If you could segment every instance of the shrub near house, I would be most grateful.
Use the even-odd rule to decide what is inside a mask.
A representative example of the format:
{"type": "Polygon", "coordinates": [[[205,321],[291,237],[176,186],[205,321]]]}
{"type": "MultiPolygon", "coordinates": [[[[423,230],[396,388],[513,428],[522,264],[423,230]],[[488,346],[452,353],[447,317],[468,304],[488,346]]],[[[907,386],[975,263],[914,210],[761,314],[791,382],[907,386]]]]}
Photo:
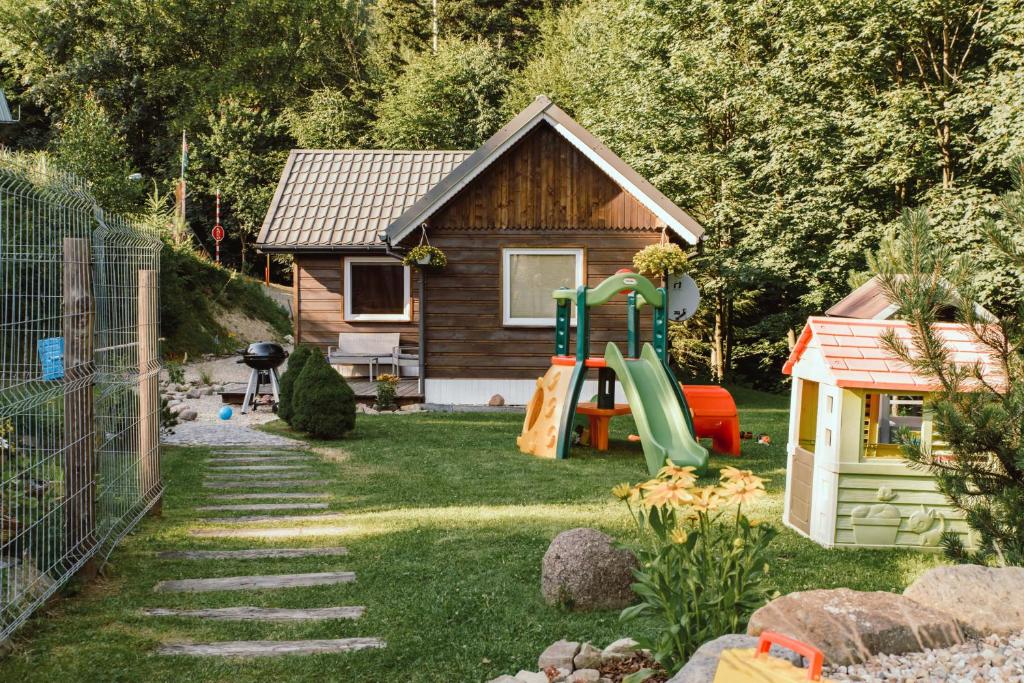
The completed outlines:
{"type": "Polygon", "coordinates": [[[345,381],[330,365],[323,354],[317,352],[311,354],[296,382],[297,389],[292,400],[293,419],[291,424],[296,429],[303,431],[316,438],[330,439],[343,437],[355,427],[355,394],[345,381]]]}

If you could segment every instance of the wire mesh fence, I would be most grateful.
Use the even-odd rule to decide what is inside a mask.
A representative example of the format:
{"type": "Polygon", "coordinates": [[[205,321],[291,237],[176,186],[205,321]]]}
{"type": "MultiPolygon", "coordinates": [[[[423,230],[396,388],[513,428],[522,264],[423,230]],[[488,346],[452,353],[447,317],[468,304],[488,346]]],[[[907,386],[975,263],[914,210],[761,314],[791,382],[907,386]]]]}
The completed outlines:
{"type": "Polygon", "coordinates": [[[49,169],[39,161],[0,152],[0,641],[6,639],[32,612],[91,560],[105,558],[117,543],[159,499],[162,492],[159,468],[158,295],[160,239],[120,217],[106,215],[78,179],[49,169]]]}

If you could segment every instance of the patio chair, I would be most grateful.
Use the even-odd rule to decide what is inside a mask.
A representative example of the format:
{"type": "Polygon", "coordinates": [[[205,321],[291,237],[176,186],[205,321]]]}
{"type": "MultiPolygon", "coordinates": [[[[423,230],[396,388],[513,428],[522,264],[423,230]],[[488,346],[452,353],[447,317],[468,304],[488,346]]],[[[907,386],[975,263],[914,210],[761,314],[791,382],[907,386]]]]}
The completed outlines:
{"type": "Polygon", "coordinates": [[[370,381],[374,381],[379,362],[392,363],[394,358],[394,349],[400,345],[399,333],[366,333],[344,332],[339,334],[338,347],[328,347],[328,361],[333,364],[355,365],[366,364],[370,381]]]}
{"type": "Polygon", "coordinates": [[[392,365],[393,373],[400,377],[402,367],[416,367],[418,373],[419,367],[419,346],[396,346],[393,350],[392,365]]]}

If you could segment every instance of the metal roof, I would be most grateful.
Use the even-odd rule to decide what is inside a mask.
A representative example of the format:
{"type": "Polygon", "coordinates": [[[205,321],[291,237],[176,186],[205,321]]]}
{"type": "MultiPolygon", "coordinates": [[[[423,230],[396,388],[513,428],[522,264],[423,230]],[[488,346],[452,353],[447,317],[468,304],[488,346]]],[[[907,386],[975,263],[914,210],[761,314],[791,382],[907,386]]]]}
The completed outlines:
{"type": "MultiPolygon", "coordinates": [[[[913,348],[912,330],[907,322],[899,320],[871,320],[810,317],[783,368],[783,374],[792,374],[797,363],[811,348],[821,354],[827,372],[835,386],[881,390],[927,392],[942,388],[935,379],[921,375],[890,353],[882,344],[881,333],[890,331],[909,347],[913,348]]],[[[932,329],[950,352],[950,360],[960,366],[979,367],[991,384],[1002,386],[1002,376],[997,359],[991,350],[979,341],[968,325],[957,323],[933,323],[932,329]]]]}
{"type": "Polygon", "coordinates": [[[397,243],[424,222],[514,144],[537,125],[546,122],[578,149],[626,191],[647,207],[678,235],[692,244],[696,243],[704,233],[701,225],[662,193],[546,97],[542,95],[490,138],[468,158],[402,214],[388,228],[387,233],[391,243],[397,243]]]}
{"type": "Polygon", "coordinates": [[[318,150],[291,150],[256,244],[263,251],[341,250],[346,248],[374,246],[384,247],[378,237],[393,221],[470,155],[471,151],[318,150]]]}
{"type": "MultiPolygon", "coordinates": [[[[877,275],[871,278],[825,312],[827,317],[875,320],[885,320],[892,319],[898,311],[898,306],[889,301],[881,286],[877,275]]],[[[982,320],[995,321],[996,317],[989,311],[979,304],[975,304],[975,315],[982,320]]]]}

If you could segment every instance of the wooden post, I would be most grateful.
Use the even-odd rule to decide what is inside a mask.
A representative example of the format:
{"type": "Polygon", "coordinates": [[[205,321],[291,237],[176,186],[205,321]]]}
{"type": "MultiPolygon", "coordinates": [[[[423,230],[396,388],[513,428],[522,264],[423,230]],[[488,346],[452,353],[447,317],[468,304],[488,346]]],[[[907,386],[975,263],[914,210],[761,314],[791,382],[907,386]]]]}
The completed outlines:
{"type": "Polygon", "coordinates": [[[63,266],[62,287],[63,303],[62,330],[64,341],[64,401],[63,458],[64,480],[65,549],[69,557],[76,558],[89,554],[96,541],[95,476],[96,470],[93,397],[94,369],[93,365],[95,312],[91,279],[91,245],[88,239],[66,237],[63,241],[63,266]]]}
{"type": "MultiPolygon", "coordinates": [[[[158,283],[156,270],[139,270],[138,275],[138,313],[137,320],[139,376],[139,492],[144,498],[154,491],[161,496],[160,482],[159,441],[160,405],[158,381],[157,324],[158,308],[157,301],[158,283]]],[[[160,499],[152,507],[152,514],[160,514],[160,499]]]]}

